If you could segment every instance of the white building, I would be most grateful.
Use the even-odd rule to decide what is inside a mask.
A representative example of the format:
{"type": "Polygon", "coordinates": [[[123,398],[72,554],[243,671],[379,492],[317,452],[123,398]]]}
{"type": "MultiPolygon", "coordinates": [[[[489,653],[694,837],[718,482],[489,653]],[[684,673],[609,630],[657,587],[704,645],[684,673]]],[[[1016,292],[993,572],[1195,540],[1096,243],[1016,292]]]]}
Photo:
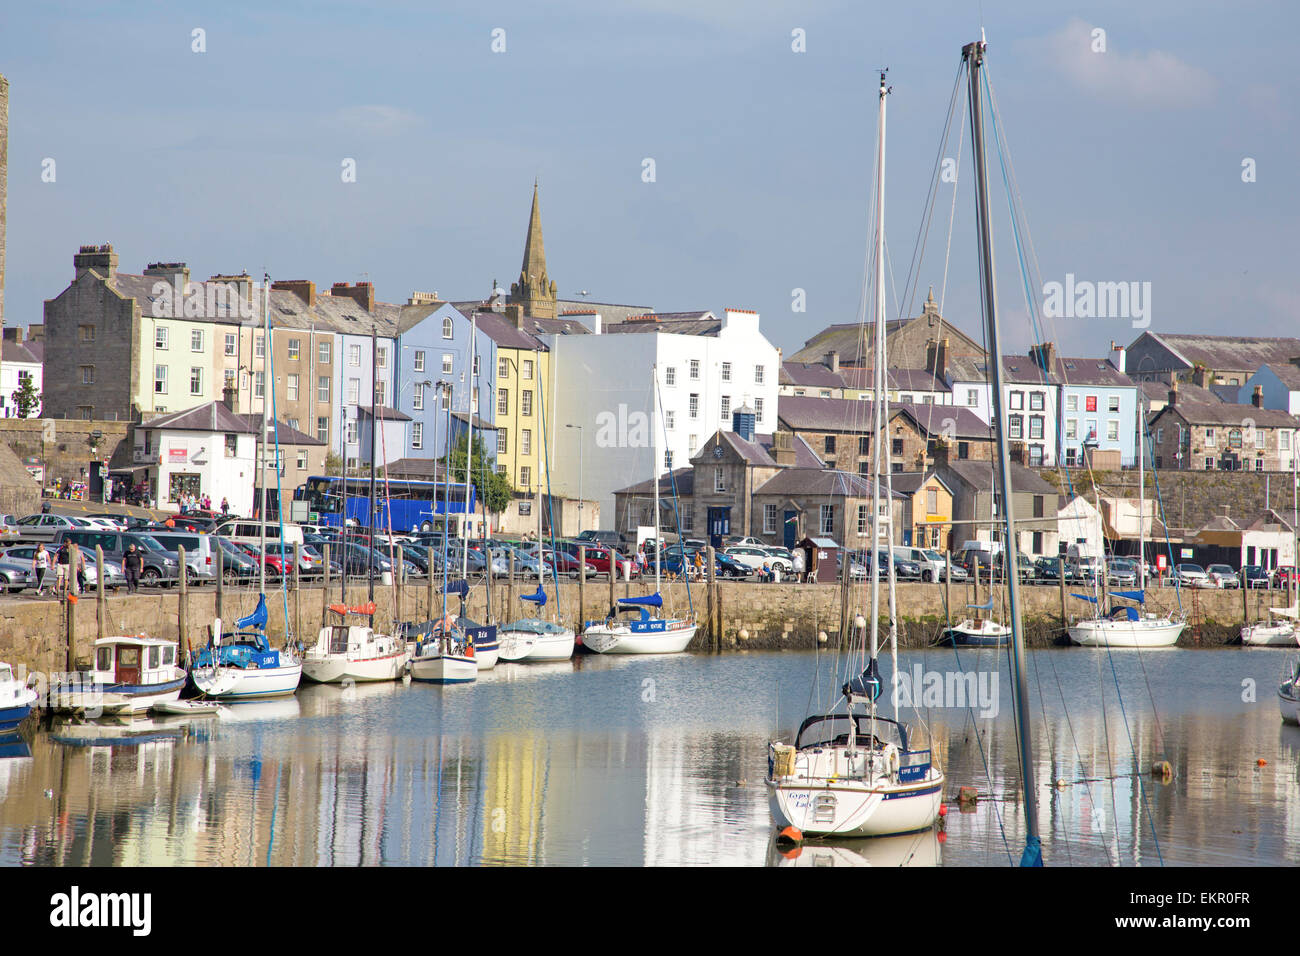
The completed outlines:
{"type": "MultiPolygon", "coordinates": [[[[31,378],[37,394],[43,390],[43,342],[38,340],[17,341],[18,328],[4,329],[4,338],[0,355],[0,417],[18,417],[19,413],[12,394],[19,389],[24,379],[31,378]]],[[[41,407],[39,403],[27,417],[40,417],[41,407]]]]}
{"type": "Polygon", "coordinates": [[[652,476],[652,440],[657,436],[659,459],[653,466],[656,476],[686,464],[717,429],[732,429],[732,411],[746,404],[756,412],[755,431],[769,432],[775,429],[781,353],[760,333],[760,316],[754,312],[728,308],[720,320],[710,311],[649,315],[602,327],[598,314],[570,314],[596,333],[584,335],[541,334],[552,352],[551,397],[546,411],[551,493],[598,502],[602,528],[612,528],[615,518],[613,491],[652,476]],[[652,375],[657,372],[660,400],[660,420],[653,422],[652,375]]]}
{"type": "MultiPolygon", "coordinates": [[[[1059,543],[1066,548],[1067,555],[1100,559],[1105,555],[1105,538],[1101,513],[1085,498],[1077,494],[1061,505],[1058,511],[1058,527],[1059,543]]],[[[1134,500],[1134,519],[1136,524],[1136,500],[1134,500]]]]}

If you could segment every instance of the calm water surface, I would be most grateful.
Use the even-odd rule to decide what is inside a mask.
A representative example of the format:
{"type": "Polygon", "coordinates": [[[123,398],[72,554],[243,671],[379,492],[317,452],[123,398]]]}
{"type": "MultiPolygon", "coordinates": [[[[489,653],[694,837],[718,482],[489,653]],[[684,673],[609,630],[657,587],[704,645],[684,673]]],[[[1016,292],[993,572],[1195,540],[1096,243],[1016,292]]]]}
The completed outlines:
{"type": "MultiPolygon", "coordinates": [[[[966,708],[933,706],[904,714],[918,735],[928,730],[952,800],[961,785],[976,788],[981,798],[970,813],[951,805],[945,834],[809,845],[787,858],[775,848],[764,783],[767,740],[778,730],[788,741],[801,718],[840,685],[832,655],[796,652],[627,658],[584,657],[564,664],[501,665],[474,685],[442,688],[430,685],[305,686],[294,700],[236,706],[218,718],[42,727],[27,741],[0,748],[0,865],[77,865],[762,864],[1008,865],[1024,842],[1018,765],[1004,652],[948,649],[900,654],[901,672],[982,672],[998,680],[997,717],[981,718],[966,708]]],[[[1044,852],[1048,865],[1143,865],[1291,864],[1300,856],[1300,729],[1281,725],[1274,691],[1292,654],[1285,650],[1107,652],[1072,649],[1031,652],[1029,679],[1044,852]],[[1146,773],[1155,760],[1169,760],[1175,773],[1167,783],[1146,773]]]]}

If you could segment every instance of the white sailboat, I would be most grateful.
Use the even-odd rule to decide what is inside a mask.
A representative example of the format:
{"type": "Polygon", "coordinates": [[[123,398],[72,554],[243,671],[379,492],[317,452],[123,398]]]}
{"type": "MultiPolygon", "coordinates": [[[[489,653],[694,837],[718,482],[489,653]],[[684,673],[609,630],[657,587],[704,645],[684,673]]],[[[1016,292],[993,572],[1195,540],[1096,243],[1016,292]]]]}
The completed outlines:
{"type": "MultiPolygon", "coordinates": [[[[1292,575],[1288,584],[1288,592],[1292,593],[1292,604],[1287,608],[1271,608],[1269,621],[1243,627],[1241,631],[1242,644],[1249,646],[1296,646],[1300,641],[1300,591],[1296,590],[1295,576],[1292,575]]],[[[1293,454],[1293,542],[1296,546],[1293,554],[1300,554],[1300,541],[1296,538],[1300,533],[1300,486],[1297,482],[1297,458],[1293,454]]],[[[1291,693],[1295,691],[1294,683],[1289,682],[1291,693]]],[[[1243,579],[1243,587],[1247,584],[1243,579]]]]}
{"type": "MultiPolygon", "coordinates": [[[[930,749],[913,750],[907,726],[877,713],[876,701],[882,689],[877,666],[878,643],[879,575],[871,573],[870,624],[859,616],[854,627],[861,632],[870,631],[870,647],[864,671],[841,687],[846,712],[817,714],[805,718],[792,743],[770,742],[767,779],[772,817],[780,829],[793,828],[802,836],[881,837],[923,830],[934,826],[941,805],[944,775],[933,763],[930,749]]],[[[884,434],[887,399],[885,352],[884,252],[884,203],[886,100],[889,91],[882,71],[879,94],[879,122],[876,241],[875,393],[876,435],[884,434]]],[[[891,488],[888,444],[877,440],[873,444],[872,518],[871,527],[873,555],[880,549],[882,524],[888,536],[886,553],[893,540],[892,508],[881,518],[881,485],[891,488]]],[[[896,674],[897,604],[895,562],[888,561],[889,636],[896,674]]]]}
{"type": "MultiPolygon", "coordinates": [[[[1139,551],[1137,585],[1136,590],[1111,592],[1112,596],[1132,603],[1113,607],[1105,614],[1096,596],[1076,594],[1074,596],[1097,605],[1097,613],[1094,617],[1073,623],[1069,628],[1070,638],[1078,645],[1117,648],[1150,648],[1174,646],[1185,626],[1184,622],[1170,615],[1148,613],[1137,610],[1145,601],[1146,570],[1145,565],[1145,540],[1146,522],[1144,440],[1146,423],[1141,394],[1138,396],[1138,410],[1139,506],[1139,551]]],[[[1099,574],[1106,574],[1104,562],[1099,574]]]]}

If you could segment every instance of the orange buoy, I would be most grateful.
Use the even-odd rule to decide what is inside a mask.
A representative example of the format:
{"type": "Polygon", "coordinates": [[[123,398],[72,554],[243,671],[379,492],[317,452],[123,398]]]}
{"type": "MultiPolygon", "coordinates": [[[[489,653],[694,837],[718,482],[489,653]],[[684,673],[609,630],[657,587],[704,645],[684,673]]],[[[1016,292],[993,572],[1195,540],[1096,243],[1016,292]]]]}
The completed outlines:
{"type": "Polygon", "coordinates": [[[941,804],[939,808],[938,813],[940,817],[946,817],[948,812],[946,804],[941,804]]]}
{"type": "Polygon", "coordinates": [[[1267,765],[1267,761],[1262,758],[1258,758],[1256,762],[1257,767],[1263,767],[1267,765]]]}
{"type": "Polygon", "coordinates": [[[787,826],[778,833],[777,841],[783,841],[795,844],[801,843],[803,840],[802,832],[797,828],[793,826],[787,826]]]}

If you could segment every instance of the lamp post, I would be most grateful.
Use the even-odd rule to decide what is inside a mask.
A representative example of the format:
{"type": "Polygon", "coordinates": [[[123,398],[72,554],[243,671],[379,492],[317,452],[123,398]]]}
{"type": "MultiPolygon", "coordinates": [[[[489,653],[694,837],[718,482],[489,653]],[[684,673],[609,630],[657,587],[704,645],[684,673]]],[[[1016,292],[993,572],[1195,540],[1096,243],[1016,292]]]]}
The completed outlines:
{"type": "Polygon", "coordinates": [[[579,431],[579,489],[578,512],[578,531],[580,535],[583,530],[583,524],[582,520],[583,514],[584,502],[582,490],[583,466],[582,462],[583,456],[583,444],[584,446],[582,431],[584,426],[570,424],[566,424],[566,429],[575,429],[579,431]]]}

